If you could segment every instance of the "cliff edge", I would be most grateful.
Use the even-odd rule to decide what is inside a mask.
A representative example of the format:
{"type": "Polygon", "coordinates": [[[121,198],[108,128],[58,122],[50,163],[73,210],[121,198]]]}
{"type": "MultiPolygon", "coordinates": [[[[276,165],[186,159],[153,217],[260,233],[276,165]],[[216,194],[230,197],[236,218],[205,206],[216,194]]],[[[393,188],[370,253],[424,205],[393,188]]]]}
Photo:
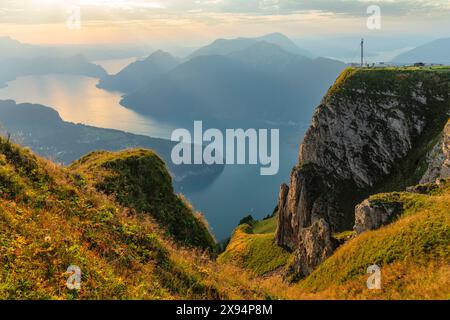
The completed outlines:
{"type": "Polygon", "coordinates": [[[278,203],[278,228],[276,234],[277,244],[294,252],[296,259],[290,270],[301,277],[307,276],[337,248],[338,244],[333,235],[353,228],[355,221],[355,206],[371,194],[404,190],[409,186],[449,176],[449,128],[450,102],[449,98],[450,78],[450,68],[414,69],[410,68],[358,69],[349,68],[340,75],[318,107],[300,148],[299,159],[291,174],[290,186],[281,185],[278,203]]]}

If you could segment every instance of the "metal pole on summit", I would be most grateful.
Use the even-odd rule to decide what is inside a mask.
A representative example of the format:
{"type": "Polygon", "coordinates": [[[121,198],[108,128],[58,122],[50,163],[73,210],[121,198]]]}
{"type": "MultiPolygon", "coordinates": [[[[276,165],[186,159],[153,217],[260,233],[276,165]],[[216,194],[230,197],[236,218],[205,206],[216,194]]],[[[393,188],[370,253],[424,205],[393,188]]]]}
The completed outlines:
{"type": "Polygon", "coordinates": [[[364,62],[364,40],[362,37],[361,42],[361,68],[363,68],[364,62]]]}

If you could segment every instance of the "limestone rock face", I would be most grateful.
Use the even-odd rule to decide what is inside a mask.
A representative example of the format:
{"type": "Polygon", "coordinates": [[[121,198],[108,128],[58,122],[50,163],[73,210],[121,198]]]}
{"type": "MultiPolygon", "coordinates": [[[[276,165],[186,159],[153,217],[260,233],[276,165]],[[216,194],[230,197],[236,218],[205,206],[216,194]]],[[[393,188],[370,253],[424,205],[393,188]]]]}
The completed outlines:
{"type": "Polygon", "coordinates": [[[402,205],[397,202],[384,202],[376,201],[366,200],[356,206],[355,211],[355,224],[354,229],[358,235],[359,234],[371,230],[375,230],[386,224],[390,223],[396,216],[402,212],[402,205]]]}
{"type": "Polygon", "coordinates": [[[337,241],[331,237],[331,230],[327,222],[323,219],[319,219],[313,223],[310,227],[304,228],[300,231],[299,238],[300,243],[295,253],[295,261],[293,267],[296,274],[302,277],[309,275],[316,267],[332,254],[337,246],[337,241]]]}
{"type": "Polygon", "coordinates": [[[449,121],[443,131],[441,139],[439,141],[428,155],[428,168],[421,180],[421,183],[430,183],[435,181],[440,178],[446,178],[450,177],[450,121],[449,121]]]}
{"type": "MultiPolygon", "coordinates": [[[[297,242],[296,240],[297,236],[297,232],[294,228],[294,224],[292,221],[292,214],[285,214],[287,215],[280,216],[278,220],[277,232],[276,233],[277,238],[276,240],[279,245],[292,250],[297,242]]],[[[282,206],[282,210],[286,210],[285,207],[287,204],[289,191],[289,187],[285,184],[281,184],[278,200],[278,206],[282,206]]]]}
{"type": "MultiPolygon", "coordinates": [[[[320,221],[326,224],[331,234],[352,229],[355,224],[355,206],[373,193],[401,190],[420,181],[428,167],[439,167],[439,174],[444,174],[449,167],[441,166],[440,157],[432,157],[439,160],[426,160],[432,146],[430,142],[441,134],[449,118],[450,107],[448,74],[394,70],[360,70],[350,69],[343,72],[317,108],[300,148],[298,164],[292,169],[290,185],[281,187],[278,205],[278,228],[276,236],[277,243],[297,253],[298,272],[306,276],[316,262],[327,256],[332,246],[314,245],[310,236],[312,226],[320,221]]],[[[387,209],[367,204],[360,207],[360,220],[358,230],[367,230],[383,224],[393,214],[387,209]]],[[[448,139],[443,139],[440,149],[448,153],[448,139]]]]}
{"type": "Polygon", "coordinates": [[[292,172],[291,177],[290,187],[283,185],[280,191],[278,203],[278,213],[282,212],[282,214],[278,214],[278,229],[276,234],[277,244],[293,251],[297,248],[299,241],[299,235],[302,229],[307,228],[320,219],[323,219],[333,226],[330,230],[336,230],[354,222],[352,216],[350,220],[345,218],[344,213],[345,204],[341,207],[338,200],[343,194],[335,183],[339,183],[343,186],[352,184],[350,182],[339,180],[333,173],[312,164],[295,167],[292,172]]]}

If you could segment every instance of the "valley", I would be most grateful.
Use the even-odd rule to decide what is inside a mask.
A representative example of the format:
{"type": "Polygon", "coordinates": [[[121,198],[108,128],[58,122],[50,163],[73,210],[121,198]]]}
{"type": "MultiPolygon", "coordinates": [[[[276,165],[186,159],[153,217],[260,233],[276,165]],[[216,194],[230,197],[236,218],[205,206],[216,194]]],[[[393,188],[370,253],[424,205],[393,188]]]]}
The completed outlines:
{"type": "Polygon", "coordinates": [[[449,69],[346,69],[319,105],[300,151],[299,164],[294,167],[290,186],[282,186],[277,210],[260,221],[248,217],[242,220],[223,252],[219,251],[203,217],[182,197],[174,193],[171,178],[161,158],[152,151],[139,148],[116,152],[92,152],[68,167],[63,167],[35,155],[30,151],[1,138],[0,143],[0,258],[2,263],[0,297],[6,299],[331,299],[448,299],[450,246],[450,189],[448,152],[449,69]],[[331,174],[308,175],[313,170],[319,171],[331,168],[326,157],[313,158],[322,146],[333,146],[331,140],[347,145],[324,153],[333,160],[345,150],[361,155],[359,163],[375,161],[356,150],[368,131],[382,125],[387,139],[368,140],[369,149],[392,148],[398,154],[386,153],[386,160],[360,167],[348,166],[356,157],[340,157],[340,169],[331,174]],[[376,185],[377,179],[385,183],[383,193],[371,194],[355,200],[356,207],[347,207],[349,190],[324,191],[319,188],[340,188],[347,177],[354,182],[353,192],[376,185]],[[83,271],[82,290],[74,292],[59,284],[69,263],[79,265],[83,271]],[[377,265],[382,272],[382,290],[372,290],[366,286],[367,267],[377,265]],[[345,135],[318,135],[323,127],[345,130],[345,135]],[[392,185],[389,179],[406,173],[412,182],[403,179],[392,185]],[[372,106],[364,112],[346,113],[347,108],[364,108],[372,106]],[[338,121],[343,119],[356,133],[356,138],[338,121]],[[385,175],[379,173],[380,163],[387,163],[385,175]],[[423,165],[397,167],[395,163],[411,163],[423,165]],[[30,274],[43,281],[27,282],[30,274]],[[397,103],[384,103],[395,94],[397,103]],[[361,87],[370,94],[361,95],[361,87]],[[330,112],[336,117],[322,117],[330,112]],[[396,91],[385,94],[388,87],[396,91]],[[369,118],[371,125],[362,125],[369,118]],[[421,126],[410,125],[416,120],[421,126]],[[355,233],[348,229],[354,224],[355,233]]]}
{"type": "MultiPolygon", "coordinates": [[[[448,56],[435,48],[446,47],[448,39],[442,38],[402,53],[390,64],[357,64],[348,65],[333,59],[318,57],[279,32],[253,37],[218,38],[180,58],[164,50],[148,51],[148,45],[89,48],[66,47],[50,48],[23,44],[8,38],[0,38],[7,49],[0,56],[0,83],[0,194],[0,299],[61,300],[198,300],[449,299],[450,278],[450,67],[444,65],[448,56]],[[92,62],[100,60],[108,70],[92,62]],[[422,56],[424,62],[412,60],[422,56]]],[[[185,303],[178,311],[183,314],[212,314],[207,307],[194,307],[185,303]]]]}
{"type": "MultiPolygon", "coordinates": [[[[176,125],[156,120],[147,115],[143,115],[119,105],[120,95],[96,88],[97,79],[69,75],[47,75],[45,76],[27,76],[8,83],[7,87],[0,89],[0,99],[13,99],[19,103],[28,102],[37,103],[54,108],[64,121],[102,128],[108,128],[145,136],[169,139],[176,125]],[[53,92],[59,92],[56,96],[53,92]],[[25,86],[28,90],[24,91],[25,86]]],[[[292,125],[284,126],[280,131],[281,136],[280,155],[281,162],[278,174],[270,177],[261,177],[259,167],[255,166],[225,166],[217,177],[191,183],[187,186],[176,185],[177,190],[187,196],[197,209],[205,214],[218,240],[226,239],[243,215],[252,214],[256,217],[261,218],[272,212],[276,204],[276,193],[280,184],[286,181],[297,156],[298,138],[307,127],[307,120],[296,128],[292,125]],[[241,180],[240,184],[235,182],[241,180]]],[[[93,140],[90,147],[84,147],[78,152],[74,153],[69,142],[56,149],[46,150],[40,147],[46,143],[54,144],[58,136],[51,132],[58,127],[48,123],[41,114],[32,120],[42,127],[32,132],[35,137],[30,141],[19,136],[17,141],[30,146],[37,152],[52,159],[68,164],[87,152],[94,150],[136,146],[147,147],[152,146],[141,138],[128,141],[115,138],[111,131],[91,129],[92,133],[86,135],[86,139],[93,140]],[[42,140],[44,133],[51,140],[42,140]],[[60,151],[68,154],[63,157],[60,151]],[[112,146],[110,140],[115,140],[112,146]]],[[[20,120],[16,127],[9,129],[21,133],[28,125],[20,120]]],[[[170,148],[164,148],[165,159],[170,160],[170,148]]],[[[71,133],[71,139],[79,139],[76,134],[71,133]]],[[[118,134],[119,137],[127,134],[118,134]]]]}

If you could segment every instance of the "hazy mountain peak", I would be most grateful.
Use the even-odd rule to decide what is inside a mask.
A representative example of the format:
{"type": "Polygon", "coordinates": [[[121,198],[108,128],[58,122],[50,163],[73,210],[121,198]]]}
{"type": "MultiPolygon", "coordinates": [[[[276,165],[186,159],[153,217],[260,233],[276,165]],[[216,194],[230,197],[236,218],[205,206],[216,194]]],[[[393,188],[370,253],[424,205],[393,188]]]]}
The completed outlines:
{"type": "Polygon", "coordinates": [[[147,84],[161,75],[172,69],[179,64],[179,61],[169,53],[162,50],[157,50],[145,59],[136,61],[130,64],[117,74],[103,78],[98,85],[98,87],[110,90],[115,90],[123,92],[131,92],[147,84]]]}
{"type": "Polygon", "coordinates": [[[146,59],[153,58],[174,58],[171,54],[165,51],[161,50],[158,50],[154,52],[146,59]]]}
{"type": "Polygon", "coordinates": [[[143,63],[150,64],[165,64],[174,65],[178,64],[178,59],[174,57],[174,56],[167,52],[162,50],[157,50],[144,59],[140,60],[137,61],[129,65],[130,66],[134,64],[139,64],[142,66],[143,63]]]}
{"type": "Polygon", "coordinates": [[[303,56],[300,56],[290,52],[275,44],[269,42],[265,41],[258,41],[246,48],[242,50],[235,52],[231,53],[229,56],[233,58],[237,58],[244,59],[248,62],[258,63],[264,62],[270,64],[285,63],[289,61],[299,61],[305,59],[303,56]]]}
{"type": "Polygon", "coordinates": [[[278,46],[288,52],[307,57],[312,57],[311,53],[298,47],[293,41],[286,36],[280,33],[272,33],[260,37],[252,38],[246,38],[222,39],[217,39],[210,44],[199,49],[190,55],[188,59],[199,56],[210,55],[228,55],[234,52],[243,50],[253,45],[258,42],[264,41],[278,46]]]}
{"type": "Polygon", "coordinates": [[[270,33],[262,36],[257,39],[259,39],[267,41],[273,40],[276,41],[284,41],[289,42],[294,45],[296,46],[295,44],[290,38],[283,34],[279,32],[273,32],[275,33],[270,33]]]}
{"type": "Polygon", "coordinates": [[[274,32],[276,33],[272,33],[256,38],[259,40],[263,40],[270,43],[275,44],[279,46],[285,50],[289,52],[297,54],[302,56],[311,58],[313,55],[308,51],[297,46],[290,38],[283,34],[279,32],[274,32]]]}

